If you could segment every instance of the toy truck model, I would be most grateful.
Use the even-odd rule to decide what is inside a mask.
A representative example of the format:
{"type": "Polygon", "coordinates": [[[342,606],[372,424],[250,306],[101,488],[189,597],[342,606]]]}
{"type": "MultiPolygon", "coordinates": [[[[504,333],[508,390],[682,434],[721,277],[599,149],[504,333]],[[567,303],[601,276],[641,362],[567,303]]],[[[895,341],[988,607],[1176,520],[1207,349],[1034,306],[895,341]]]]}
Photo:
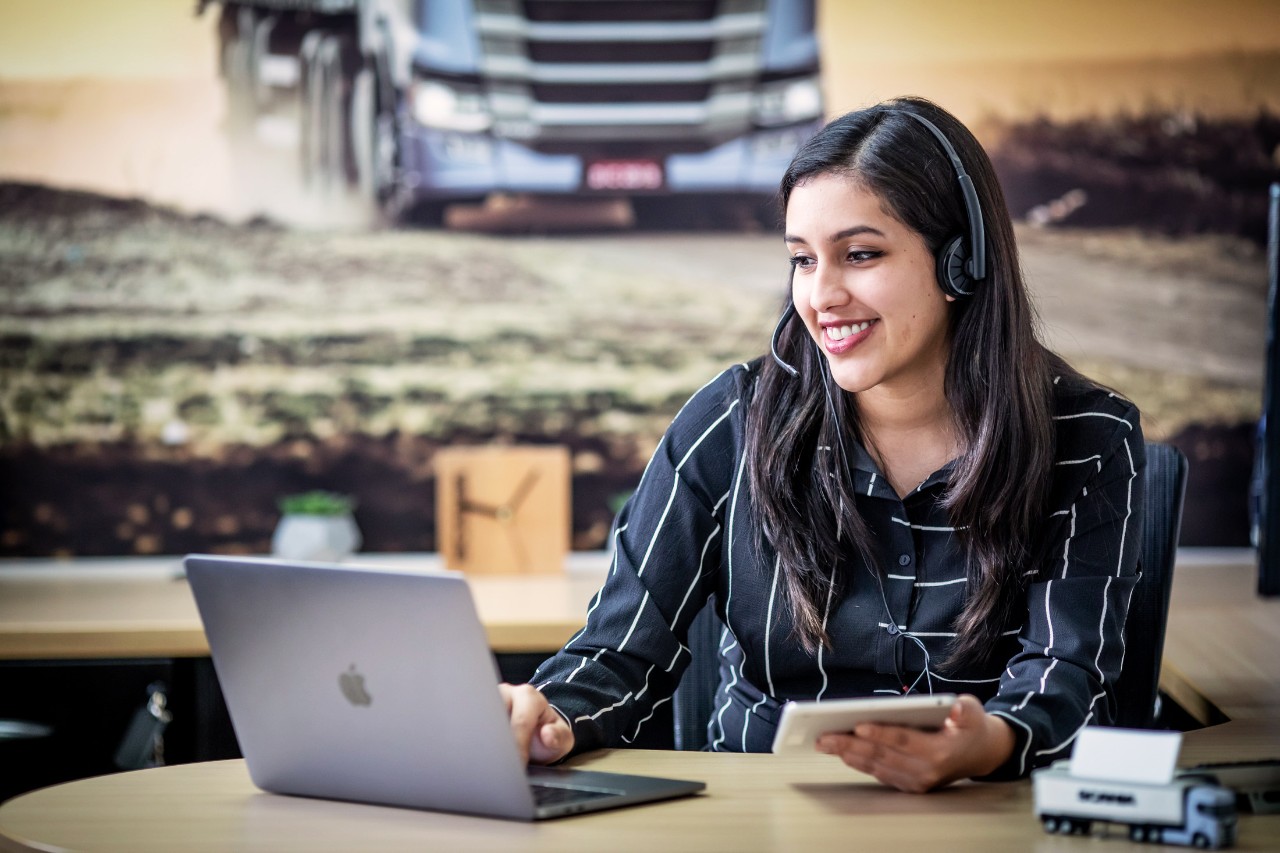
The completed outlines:
{"type": "Polygon", "coordinates": [[[1069,761],[1060,761],[1047,768],[1036,771],[1032,774],[1036,812],[1045,830],[1051,833],[1088,833],[1094,822],[1106,821],[1128,826],[1130,840],[1216,849],[1235,844],[1237,825],[1234,793],[1204,778],[1180,777],[1166,784],[1148,784],[1083,778],[1072,775],[1069,761]]]}
{"type": "Polygon", "coordinates": [[[761,202],[772,195],[794,149],[818,127],[823,114],[814,0],[197,0],[197,13],[218,4],[221,68],[233,127],[276,127],[271,138],[296,145],[307,182],[356,187],[393,217],[414,207],[428,219],[450,202],[480,200],[491,194],[562,195],[584,193],[650,203],[687,195],[761,202]],[[296,131],[280,132],[288,116],[296,131]]]}

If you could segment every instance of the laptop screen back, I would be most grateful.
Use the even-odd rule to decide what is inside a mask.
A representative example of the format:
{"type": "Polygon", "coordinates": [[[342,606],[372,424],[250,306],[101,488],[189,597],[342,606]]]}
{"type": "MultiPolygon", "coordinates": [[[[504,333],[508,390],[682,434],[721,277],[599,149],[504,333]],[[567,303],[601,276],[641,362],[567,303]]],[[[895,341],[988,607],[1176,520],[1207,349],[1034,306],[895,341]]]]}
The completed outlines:
{"type": "Polygon", "coordinates": [[[185,563],[231,718],[253,781],[267,791],[527,819],[533,816],[534,804],[497,688],[496,668],[464,578],[454,572],[405,572],[192,555],[185,563]]]}

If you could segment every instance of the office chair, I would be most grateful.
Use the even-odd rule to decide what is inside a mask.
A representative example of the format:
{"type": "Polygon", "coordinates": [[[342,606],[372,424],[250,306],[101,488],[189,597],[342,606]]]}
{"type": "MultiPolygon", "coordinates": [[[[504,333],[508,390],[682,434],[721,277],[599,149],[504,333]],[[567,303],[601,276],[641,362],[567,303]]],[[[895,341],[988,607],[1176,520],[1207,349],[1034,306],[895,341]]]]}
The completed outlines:
{"type": "MultiPolygon", "coordinates": [[[[1139,565],[1141,576],[1132,596],[1125,631],[1126,654],[1116,690],[1118,710],[1115,726],[1151,729],[1158,714],[1158,683],[1177,544],[1179,535],[1188,466],[1184,453],[1169,445],[1150,442],[1146,444],[1145,497],[1139,565]]],[[[687,643],[693,657],[672,699],[676,750],[701,750],[707,745],[707,725],[711,717],[719,674],[718,648],[723,625],[710,603],[703,608],[690,627],[687,643]]]]}
{"type": "Polygon", "coordinates": [[[1125,631],[1125,657],[1117,688],[1117,714],[1114,726],[1151,729],[1156,723],[1159,701],[1158,686],[1177,545],[1179,537],[1189,461],[1184,454],[1173,446],[1150,442],[1146,444],[1145,500],[1139,568],[1141,575],[1132,595],[1125,631]]]}

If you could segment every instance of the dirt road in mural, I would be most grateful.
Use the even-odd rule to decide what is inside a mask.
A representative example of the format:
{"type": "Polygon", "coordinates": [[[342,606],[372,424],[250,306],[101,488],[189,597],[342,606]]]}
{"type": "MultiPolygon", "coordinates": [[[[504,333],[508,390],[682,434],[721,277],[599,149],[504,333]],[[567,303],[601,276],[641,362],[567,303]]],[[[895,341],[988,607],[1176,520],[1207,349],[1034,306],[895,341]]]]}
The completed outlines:
{"type": "MultiPolygon", "coordinates": [[[[724,367],[763,352],[783,294],[785,260],[778,238],[763,231],[622,231],[552,235],[406,230],[329,232],[286,230],[265,221],[235,225],[103,197],[12,184],[0,185],[0,513],[0,555],[178,553],[189,550],[264,551],[276,520],[278,495],[314,487],[352,492],[370,550],[422,550],[434,547],[432,452],[444,443],[560,442],[574,450],[574,546],[601,547],[617,500],[633,487],[665,424],[690,393],[724,367]]],[[[1180,443],[1195,460],[1234,459],[1226,475],[1236,489],[1261,401],[1266,275],[1260,248],[1232,238],[1198,237],[1177,241],[1124,231],[1021,230],[1025,263],[1051,343],[1080,366],[1134,398],[1145,412],[1147,435],[1180,443]]]]}

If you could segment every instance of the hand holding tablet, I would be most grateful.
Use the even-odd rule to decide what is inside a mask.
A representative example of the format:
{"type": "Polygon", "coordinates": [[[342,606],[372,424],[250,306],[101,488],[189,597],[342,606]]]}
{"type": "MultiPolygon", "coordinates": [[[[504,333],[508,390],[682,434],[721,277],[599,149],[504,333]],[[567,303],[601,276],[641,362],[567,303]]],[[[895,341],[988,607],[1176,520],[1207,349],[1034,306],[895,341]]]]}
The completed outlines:
{"type": "Polygon", "coordinates": [[[933,729],[941,728],[958,696],[954,694],[937,694],[834,700],[819,702],[789,702],[784,706],[772,748],[773,753],[814,752],[816,739],[823,734],[835,732],[850,732],[860,723],[870,722],[933,729]]]}

